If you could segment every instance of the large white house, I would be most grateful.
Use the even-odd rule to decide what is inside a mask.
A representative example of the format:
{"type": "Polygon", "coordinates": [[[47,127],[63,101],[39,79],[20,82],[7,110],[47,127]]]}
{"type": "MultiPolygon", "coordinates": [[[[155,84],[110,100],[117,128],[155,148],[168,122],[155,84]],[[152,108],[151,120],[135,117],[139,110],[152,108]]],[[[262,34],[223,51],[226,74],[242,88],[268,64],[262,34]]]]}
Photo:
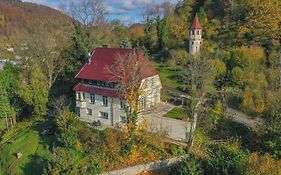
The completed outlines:
{"type": "Polygon", "coordinates": [[[140,111],[145,111],[158,104],[161,96],[160,92],[162,87],[159,75],[158,73],[148,60],[147,60],[142,52],[136,49],[112,48],[96,48],[92,53],[89,60],[78,73],[76,77],[80,82],[74,89],[76,92],[76,111],[80,118],[91,123],[95,121],[100,121],[102,125],[111,127],[126,121],[126,117],[124,109],[124,102],[119,98],[118,89],[117,90],[118,84],[112,81],[112,77],[105,68],[112,66],[116,61],[116,59],[128,58],[129,54],[135,54],[140,63],[144,66],[146,71],[143,76],[144,78],[141,83],[144,92],[140,99],[139,107],[140,111]]]}

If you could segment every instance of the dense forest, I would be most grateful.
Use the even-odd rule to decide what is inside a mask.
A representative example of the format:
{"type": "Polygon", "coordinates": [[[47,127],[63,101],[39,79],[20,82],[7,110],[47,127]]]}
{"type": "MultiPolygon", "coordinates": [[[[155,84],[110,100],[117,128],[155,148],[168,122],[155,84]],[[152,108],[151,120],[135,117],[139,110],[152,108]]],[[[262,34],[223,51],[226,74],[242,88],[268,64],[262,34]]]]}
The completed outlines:
{"type": "Polygon", "coordinates": [[[97,174],[105,170],[119,169],[121,164],[129,166],[142,162],[183,154],[187,155],[185,159],[162,172],[164,174],[218,174],[229,175],[246,174],[281,175],[281,26],[281,0],[183,0],[174,5],[168,2],[146,8],[143,13],[145,17],[142,23],[127,25],[118,20],[108,20],[106,11],[102,1],[96,0],[84,0],[67,4],[60,4],[61,12],[42,5],[17,1],[0,0],[0,59],[16,60],[16,64],[7,63],[0,72],[0,152],[7,155],[0,158],[0,174],[97,174]],[[128,139],[125,133],[109,130],[101,131],[93,129],[76,119],[74,112],[75,100],[73,88],[76,83],[75,75],[86,62],[92,50],[105,44],[111,47],[134,48],[141,50],[159,71],[163,86],[162,101],[173,101],[174,97],[169,91],[190,95],[192,100],[187,104],[185,112],[190,116],[194,116],[197,104],[203,99],[208,99],[199,116],[197,129],[190,147],[177,147],[167,144],[156,135],[142,131],[136,131],[134,139],[128,139]],[[203,28],[203,45],[200,53],[195,55],[188,54],[188,41],[190,28],[196,14],[203,28]],[[254,128],[250,128],[225,117],[224,112],[229,107],[242,112],[253,118],[262,121],[254,128]],[[30,156],[17,161],[14,155],[18,147],[10,148],[11,144],[31,148],[25,152],[30,156]],[[39,134],[42,128],[49,128],[50,133],[41,140],[39,134]],[[31,147],[27,141],[34,143],[31,147]],[[221,139],[223,143],[216,141],[221,139]]]}

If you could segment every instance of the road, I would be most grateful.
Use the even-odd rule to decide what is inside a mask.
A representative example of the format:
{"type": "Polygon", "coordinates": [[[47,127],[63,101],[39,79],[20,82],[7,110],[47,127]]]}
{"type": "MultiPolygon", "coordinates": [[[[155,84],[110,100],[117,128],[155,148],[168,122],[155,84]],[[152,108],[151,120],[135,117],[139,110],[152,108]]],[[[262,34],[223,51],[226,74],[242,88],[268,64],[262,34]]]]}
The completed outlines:
{"type": "Polygon", "coordinates": [[[239,123],[243,124],[248,127],[253,129],[256,128],[260,125],[262,125],[264,121],[261,119],[257,117],[255,118],[251,117],[246,114],[242,112],[229,107],[227,107],[225,113],[225,115],[231,119],[232,120],[239,123]]]}

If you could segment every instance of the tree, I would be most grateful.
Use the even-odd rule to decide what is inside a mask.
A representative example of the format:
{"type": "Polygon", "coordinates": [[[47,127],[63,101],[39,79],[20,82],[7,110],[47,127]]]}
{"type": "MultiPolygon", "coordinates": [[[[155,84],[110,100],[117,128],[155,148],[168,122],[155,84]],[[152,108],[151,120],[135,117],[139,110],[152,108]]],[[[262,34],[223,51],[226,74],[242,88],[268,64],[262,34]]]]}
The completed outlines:
{"type": "MultiPolygon", "coordinates": [[[[1,103],[0,108],[0,118],[5,118],[6,122],[6,128],[8,129],[10,124],[9,119],[14,112],[12,107],[11,107],[7,92],[1,84],[0,85],[0,105],[1,103]]],[[[13,124],[12,122],[11,124],[13,124]]]]}
{"type": "Polygon", "coordinates": [[[17,85],[17,81],[19,77],[19,72],[18,67],[13,65],[9,63],[8,63],[6,64],[5,64],[2,71],[0,71],[0,80],[1,102],[0,104],[1,112],[0,116],[6,118],[6,124],[7,128],[12,127],[16,122],[16,114],[17,110],[19,107],[19,100],[16,93],[18,88],[17,85]]]}
{"type": "Polygon", "coordinates": [[[182,65],[182,79],[186,86],[186,90],[187,92],[191,97],[191,102],[189,107],[191,111],[190,112],[189,116],[193,116],[195,113],[195,107],[204,100],[203,97],[208,92],[208,88],[212,87],[214,82],[215,77],[216,75],[212,72],[214,72],[208,60],[201,57],[193,56],[189,56],[185,64],[182,65]]]}
{"type": "Polygon", "coordinates": [[[192,20],[191,18],[195,15],[192,14],[193,10],[194,5],[195,7],[196,1],[192,0],[185,0],[180,2],[176,5],[176,9],[175,10],[178,15],[186,22],[188,22],[192,20]]]}
{"type": "Polygon", "coordinates": [[[65,11],[72,17],[82,23],[83,26],[89,26],[98,25],[104,22],[104,17],[106,13],[106,10],[101,0],[82,0],[80,1],[71,1],[71,3],[65,5],[65,11]]]}
{"type": "Polygon", "coordinates": [[[280,39],[280,35],[281,7],[281,2],[278,0],[244,0],[239,4],[244,18],[240,19],[240,21],[241,21],[239,30],[240,34],[241,35],[245,37],[250,41],[252,40],[263,43],[268,41],[269,40],[278,40],[280,39]]]}
{"type": "Polygon", "coordinates": [[[139,111],[139,105],[140,97],[144,95],[143,89],[145,88],[142,82],[144,78],[145,72],[149,67],[148,63],[140,62],[141,58],[138,58],[137,54],[129,54],[128,56],[124,55],[118,55],[116,59],[115,63],[113,67],[107,67],[106,70],[112,77],[112,81],[118,82],[118,90],[120,99],[124,100],[125,104],[126,119],[126,128],[128,135],[129,140],[133,142],[135,141],[135,132],[137,128],[138,115],[139,111]]]}
{"type": "Polygon", "coordinates": [[[33,114],[38,117],[41,117],[45,115],[47,111],[48,94],[48,84],[46,78],[43,73],[39,65],[34,63],[33,67],[29,67],[25,72],[21,73],[18,83],[19,91],[18,89],[18,94],[23,100],[27,105],[31,106],[33,110],[33,114]]]}
{"type": "Polygon", "coordinates": [[[45,30],[43,28],[42,31],[38,33],[29,35],[28,38],[24,38],[24,46],[19,46],[21,47],[25,47],[21,49],[21,53],[24,57],[28,58],[23,64],[28,67],[35,63],[39,65],[42,71],[47,79],[48,84],[48,88],[51,89],[51,88],[57,79],[58,77],[64,69],[66,65],[66,59],[61,53],[67,42],[65,37],[64,37],[60,34],[54,34],[50,37],[47,31],[43,31],[45,30]]]}
{"type": "Polygon", "coordinates": [[[80,144],[78,140],[78,135],[77,128],[79,123],[78,120],[77,116],[73,113],[66,111],[61,111],[61,112],[56,118],[56,125],[58,129],[58,139],[61,144],[65,147],[74,149],[78,148],[80,144]]]}
{"type": "Polygon", "coordinates": [[[122,38],[122,39],[120,43],[120,47],[123,48],[132,48],[132,45],[129,39],[127,38],[129,37],[126,37],[122,38]]]}
{"type": "MultiPolygon", "coordinates": [[[[186,108],[187,113],[188,116],[192,116],[194,125],[196,127],[200,111],[205,101],[207,92],[215,91],[214,86],[214,81],[216,76],[214,71],[209,61],[198,55],[192,56],[194,55],[190,55],[187,60],[185,64],[182,65],[182,80],[185,84],[186,91],[189,99],[186,108]]],[[[191,134],[189,138],[189,143],[192,144],[193,142],[193,134],[191,134]]],[[[191,128],[191,132],[195,128],[191,128]]]]}
{"type": "Polygon", "coordinates": [[[156,26],[158,42],[158,49],[162,50],[165,46],[168,38],[168,18],[166,16],[162,19],[160,19],[160,15],[158,15],[156,19],[156,26]]]}
{"type": "Polygon", "coordinates": [[[205,24],[207,21],[208,20],[207,17],[206,13],[203,7],[200,7],[198,14],[198,17],[201,24],[205,24]]]}

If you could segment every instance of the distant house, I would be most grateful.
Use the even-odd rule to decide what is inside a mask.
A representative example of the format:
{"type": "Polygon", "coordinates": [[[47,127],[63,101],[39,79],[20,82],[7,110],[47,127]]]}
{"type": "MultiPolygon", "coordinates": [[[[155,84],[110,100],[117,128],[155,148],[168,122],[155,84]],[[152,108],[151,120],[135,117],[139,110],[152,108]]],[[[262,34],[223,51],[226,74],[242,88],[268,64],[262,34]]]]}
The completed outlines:
{"type": "Polygon", "coordinates": [[[80,118],[88,122],[100,121],[103,126],[114,126],[125,121],[126,119],[124,108],[124,101],[120,97],[118,93],[118,83],[113,81],[112,77],[106,69],[106,67],[113,66],[117,59],[121,59],[118,55],[125,59],[131,54],[135,54],[140,63],[148,68],[148,69],[143,76],[142,84],[146,84],[144,92],[148,92],[140,96],[139,111],[145,111],[158,104],[160,101],[161,94],[160,93],[162,86],[158,72],[154,68],[141,51],[132,49],[110,48],[96,48],[92,53],[88,62],[81,69],[78,73],[75,78],[79,79],[80,83],[73,89],[76,91],[76,111],[80,118]]]}

